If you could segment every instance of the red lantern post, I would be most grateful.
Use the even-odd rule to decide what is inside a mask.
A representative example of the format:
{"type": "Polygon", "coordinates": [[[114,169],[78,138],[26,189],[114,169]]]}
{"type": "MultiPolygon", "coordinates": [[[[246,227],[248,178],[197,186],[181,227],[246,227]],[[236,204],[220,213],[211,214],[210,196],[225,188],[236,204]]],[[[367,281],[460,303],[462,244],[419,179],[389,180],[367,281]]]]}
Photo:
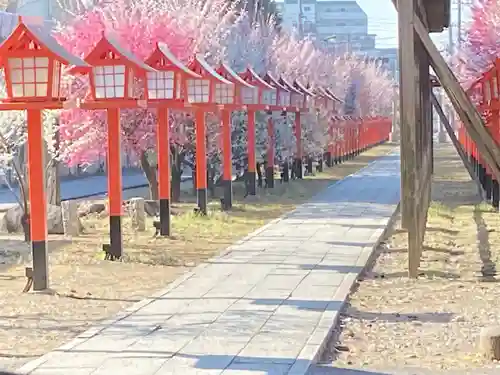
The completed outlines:
{"type": "MultiPolygon", "coordinates": [[[[286,88],[290,93],[290,105],[286,109],[286,111],[294,113],[295,117],[294,129],[296,142],[295,164],[300,171],[297,177],[299,178],[303,178],[302,173],[303,147],[302,140],[301,109],[304,104],[305,96],[297,89],[291,84],[282,77],[280,77],[279,82],[282,86],[286,88]]],[[[307,168],[311,174],[312,172],[312,164],[312,160],[308,157],[308,164],[307,168]]]]}
{"type": "MultiPolygon", "coordinates": [[[[312,98],[314,97],[314,93],[306,88],[306,87],[296,80],[293,84],[293,88],[299,92],[300,96],[297,96],[301,99],[297,100],[298,106],[298,110],[295,114],[296,118],[300,116],[301,112],[308,112],[310,103],[313,103],[312,98]]],[[[298,156],[302,154],[303,151],[302,142],[301,140],[300,143],[297,143],[297,150],[301,150],[300,151],[298,156]],[[300,149],[298,148],[300,144],[300,149]]],[[[312,173],[312,160],[310,156],[308,158],[308,168],[311,170],[308,172],[312,173]]],[[[300,136],[302,139],[302,132],[300,128],[300,136]]],[[[321,159],[320,164],[322,168],[322,161],[321,159]]],[[[323,158],[323,154],[319,157],[323,158]]],[[[295,132],[298,132],[297,128],[295,132]]]]}
{"type": "Polygon", "coordinates": [[[202,77],[202,80],[189,79],[187,82],[188,98],[188,102],[196,106],[196,180],[198,208],[202,214],[207,215],[207,172],[206,147],[205,110],[215,111],[217,106],[221,106],[233,104],[235,88],[233,83],[227,80],[216,72],[206,61],[201,55],[196,55],[188,65],[190,69],[202,77]]]}
{"type": "Polygon", "coordinates": [[[147,106],[148,92],[145,87],[136,86],[136,81],[141,82],[141,86],[146,82],[146,73],[156,71],[138,59],[129,52],[120,47],[117,42],[103,34],[102,38],[84,59],[88,64],[92,65],[92,72],[90,76],[90,95],[88,100],[81,104],[82,108],[93,109],[107,109],[108,139],[107,161],[108,177],[108,192],[110,231],[110,245],[103,246],[107,259],[112,260],[118,259],[122,256],[123,250],[121,228],[122,204],[122,179],[120,109],[143,107],[147,106]]]}
{"type": "Polygon", "coordinates": [[[159,231],[161,236],[169,236],[171,232],[171,209],[170,205],[171,183],[170,158],[169,108],[182,108],[187,100],[186,93],[186,87],[188,79],[193,81],[201,80],[201,77],[189,69],[173,55],[166,44],[159,43],[145,63],[155,69],[155,71],[147,72],[147,81],[148,95],[150,103],[157,105],[157,147],[158,169],[159,199],[160,229],[159,231]]]}
{"type": "MultiPolygon", "coordinates": [[[[271,96],[272,105],[269,106],[268,117],[268,142],[267,156],[266,179],[266,187],[270,188],[274,188],[274,175],[275,153],[275,134],[272,116],[272,112],[279,110],[285,113],[291,102],[291,93],[287,88],[280,84],[278,80],[269,72],[263,77],[264,81],[276,90],[275,97],[271,96]]],[[[274,96],[274,93],[270,94],[274,96]]]]}
{"type": "Polygon", "coordinates": [[[43,134],[42,109],[62,109],[65,101],[61,91],[61,76],[64,69],[70,66],[77,72],[83,73],[91,69],[84,61],[69,53],[38,25],[29,25],[20,18],[18,24],[12,33],[0,46],[0,63],[5,75],[7,98],[0,101],[0,110],[27,110],[27,122],[29,211],[24,213],[29,219],[29,228],[33,262],[33,287],[36,292],[47,289],[49,285],[47,250],[47,238],[45,184],[43,149],[43,134]]]}
{"type": "Polygon", "coordinates": [[[275,104],[277,96],[276,89],[259,77],[257,73],[249,67],[247,69],[241,76],[245,81],[258,89],[258,103],[255,105],[247,105],[248,121],[248,126],[247,131],[248,137],[248,168],[247,177],[248,195],[256,195],[256,146],[255,113],[259,110],[269,110],[271,106],[275,104]]]}
{"type": "Polygon", "coordinates": [[[235,85],[233,104],[224,105],[222,112],[222,122],[223,168],[223,180],[224,188],[223,209],[230,209],[232,206],[232,169],[231,118],[231,111],[235,109],[242,109],[258,105],[259,101],[259,92],[258,88],[248,83],[228,66],[222,63],[217,70],[217,73],[235,85]]]}

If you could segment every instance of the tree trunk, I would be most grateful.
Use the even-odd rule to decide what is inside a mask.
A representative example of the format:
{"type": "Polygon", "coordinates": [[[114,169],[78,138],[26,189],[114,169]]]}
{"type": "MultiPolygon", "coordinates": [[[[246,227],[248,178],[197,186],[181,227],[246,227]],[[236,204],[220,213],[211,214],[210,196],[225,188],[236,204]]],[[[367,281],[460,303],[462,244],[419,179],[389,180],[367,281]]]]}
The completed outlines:
{"type": "Polygon", "coordinates": [[[159,199],[158,187],[158,183],[156,171],[150,164],[146,152],[142,152],[140,156],[140,160],[141,166],[148,181],[150,192],[150,199],[155,200],[159,199]]]}
{"type": "Polygon", "coordinates": [[[173,146],[170,147],[172,159],[171,178],[171,196],[172,202],[179,202],[181,197],[181,193],[182,173],[183,173],[182,164],[183,155],[178,151],[177,147],[173,146]]]}

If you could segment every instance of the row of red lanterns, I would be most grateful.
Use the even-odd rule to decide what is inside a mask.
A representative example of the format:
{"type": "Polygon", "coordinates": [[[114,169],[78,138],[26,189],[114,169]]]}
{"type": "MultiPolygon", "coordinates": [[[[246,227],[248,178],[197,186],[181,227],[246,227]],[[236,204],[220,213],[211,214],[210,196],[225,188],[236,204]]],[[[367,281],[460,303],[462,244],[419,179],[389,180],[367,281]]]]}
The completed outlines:
{"type": "MultiPolygon", "coordinates": [[[[255,144],[255,111],[281,111],[295,113],[295,133],[297,141],[297,161],[302,159],[300,112],[321,107],[333,112],[338,99],[326,88],[308,89],[298,82],[290,83],[269,73],[262,78],[250,68],[240,75],[222,63],[217,69],[212,68],[201,55],[195,55],[186,66],[174,56],[165,44],[158,44],[144,63],[104,34],[94,48],[83,60],[69,53],[37,25],[26,24],[20,17],[18,25],[0,47],[0,63],[4,71],[8,97],[0,102],[0,110],[27,110],[30,219],[30,229],[33,253],[34,290],[47,289],[46,206],[43,180],[42,131],[41,110],[46,109],[58,109],[70,106],[62,94],[62,73],[66,66],[72,74],[89,75],[90,89],[85,98],[76,104],[81,109],[107,109],[108,139],[108,191],[111,241],[108,252],[111,258],[120,258],[122,251],[121,220],[122,208],[122,191],[120,139],[120,108],[153,108],[157,110],[157,138],[160,206],[160,234],[170,236],[170,175],[168,109],[173,107],[195,110],[196,138],[196,185],[199,211],[206,213],[207,203],[205,112],[220,112],[222,120],[223,176],[225,188],[224,199],[230,208],[232,171],[230,114],[232,110],[248,110],[248,164],[249,194],[255,194],[256,167],[255,144]]],[[[274,152],[271,146],[267,156],[270,169],[274,164],[274,152]]],[[[272,120],[269,115],[268,129],[271,140],[274,133],[272,120]]]]}

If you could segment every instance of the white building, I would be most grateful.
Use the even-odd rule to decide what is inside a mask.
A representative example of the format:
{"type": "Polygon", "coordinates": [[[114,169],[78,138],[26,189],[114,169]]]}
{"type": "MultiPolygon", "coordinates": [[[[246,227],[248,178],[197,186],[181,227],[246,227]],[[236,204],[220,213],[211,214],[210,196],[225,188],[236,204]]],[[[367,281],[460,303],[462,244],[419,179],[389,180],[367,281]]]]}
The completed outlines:
{"type": "Polygon", "coordinates": [[[341,53],[349,51],[363,51],[370,50],[375,48],[375,35],[368,33],[368,17],[356,1],[314,0],[286,0],[279,4],[278,8],[282,13],[282,23],[284,28],[290,30],[294,28],[298,29],[300,24],[300,13],[302,13],[302,22],[303,32],[305,35],[310,34],[319,41],[323,41],[328,46],[337,52],[341,53]]]}

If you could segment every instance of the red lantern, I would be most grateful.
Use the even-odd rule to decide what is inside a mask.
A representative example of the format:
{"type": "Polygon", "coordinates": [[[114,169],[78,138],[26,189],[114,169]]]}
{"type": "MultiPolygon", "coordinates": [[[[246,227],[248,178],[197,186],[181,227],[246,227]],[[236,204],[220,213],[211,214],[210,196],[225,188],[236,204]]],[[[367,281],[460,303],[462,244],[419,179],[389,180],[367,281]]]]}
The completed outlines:
{"type": "Polygon", "coordinates": [[[193,85],[197,81],[202,81],[202,77],[192,71],[180,61],[176,57],[169,49],[167,45],[163,43],[158,43],[150,56],[146,59],[145,63],[156,70],[146,72],[147,81],[148,97],[150,101],[161,101],[168,100],[169,106],[173,105],[175,102],[182,103],[187,102],[187,85],[193,85]]]}
{"type": "Polygon", "coordinates": [[[193,79],[191,78],[187,80],[187,94],[189,103],[200,105],[200,104],[215,105],[234,104],[235,89],[235,85],[231,82],[227,80],[215,71],[201,55],[196,55],[188,65],[189,69],[198,74],[203,79],[193,79]]]}
{"type": "Polygon", "coordinates": [[[307,111],[309,106],[310,99],[314,99],[314,94],[313,92],[309,90],[299,82],[297,81],[298,80],[294,81],[294,88],[301,92],[303,96],[300,104],[299,107],[301,111],[307,111]]]}
{"type": "Polygon", "coordinates": [[[273,97],[274,93],[271,93],[271,100],[272,104],[270,107],[271,110],[286,110],[286,108],[290,106],[290,91],[277,80],[272,74],[268,72],[264,77],[264,81],[274,88],[276,91],[276,97],[273,97]]]}
{"type": "Polygon", "coordinates": [[[0,64],[4,70],[7,90],[7,98],[3,101],[18,102],[46,102],[63,100],[61,90],[61,74],[65,67],[71,67],[80,73],[91,68],[84,61],[68,52],[39,26],[24,24],[21,18],[17,26],[8,38],[0,45],[0,64]]]}
{"type": "Polygon", "coordinates": [[[151,55],[144,62],[156,70],[146,72],[148,97],[149,101],[157,105],[157,136],[158,182],[160,221],[160,226],[159,233],[163,236],[169,236],[171,231],[170,198],[170,192],[171,188],[170,183],[170,143],[169,118],[168,109],[181,107],[185,105],[187,101],[187,88],[188,82],[202,81],[202,77],[192,71],[172,54],[167,45],[163,43],[158,43],[151,55]]]}
{"type": "Polygon", "coordinates": [[[207,177],[206,144],[205,110],[216,109],[216,106],[233,105],[235,101],[235,85],[216,72],[201,55],[195,55],[188,65],[191,70],[198,74],[202,79],[195,79],[189,78],[187,81],[187,101],[197,108],[196,117],[196,178],[198,209],[203,214],[207,214],[207,177]]]}
{"type": "Polygon", "coordinates": [[[271,105],[276,105],[276,88],[270,85],[257,74],[252,68],[248,67],[244,73],[241,73],[241,77],[248,83],[257,88],[259,93],[259,99],[258,103],[254,106],[248,107],[256,110],[265,109],[269,109],[271,105]]]}
{"type": "Polygon", "coordinates": [[[70,66],[81,73],[91,69],[85,62],[69,53],[38,25],[28,25],[19,17],[19,22],[12,33],[0,46],[0,64],[4,71],[7,91],[7,98],[0,103],[0,110],[9,110],[14,109],[27,111],[28,180],[29,200],[29,211],[24,214],[29,218],[30,238],[32,250],[33,264],[33,287],[35,291],[47,289],[49,285],[48,270],[46,211],[44,166],[42,110],[49,109],[62,108],[66,98],[62,97],[61,86],[61,74],[65,67],[70,66]]]}
{"type": "Polygon", "coordinates": [[[91,89],[90,94],[92,100],[108,102],[113,101],[119,101],[118,106],[124,106],[124,101],[148,100],[148,91],[145,84],[147,72],[155,72],[155,70],[135,57],[134,55],[120,47],[118,43],[103,34],[101,39],[90,53],[85,57],[85,61],[92,66],[92,72],[90,76],[90,85],[91,89]]]}
{"type": "Polygon", "coordinates": [[[300,91],[293,87],[293,85],[291,84],[282,77],[279,79],[279,83],[285,87],[290,93],[290,99],[289,110],[293,112],[297,112],[302,105],[304,100],[304,94],[300,92],[300,91]]]}

